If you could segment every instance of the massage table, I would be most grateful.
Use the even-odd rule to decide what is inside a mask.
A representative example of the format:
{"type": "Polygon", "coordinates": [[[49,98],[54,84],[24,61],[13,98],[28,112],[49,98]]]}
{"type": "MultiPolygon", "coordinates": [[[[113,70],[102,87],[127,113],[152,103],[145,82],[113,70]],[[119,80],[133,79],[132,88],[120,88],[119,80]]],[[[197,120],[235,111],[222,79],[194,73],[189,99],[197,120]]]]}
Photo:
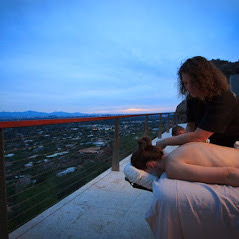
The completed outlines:
{"type": "MultiPolygon", "coordinates": [[[[171,179],[168,179],[165,172],[158,178],[141,170],[134,168],[131,164],[127,164],[124,170],[125,176],[132,182],[140,185],[148,189],[153,191],[153,198],[152,203],[146,214],[146,219],[153,233],[155,239],[239,239],[239,187],[233,187],[224,185],[210,184],[171,179]]],[[[173,147],[168,147],[169,152],[166,152],[166,154],[172,151],[173,147]]]]}

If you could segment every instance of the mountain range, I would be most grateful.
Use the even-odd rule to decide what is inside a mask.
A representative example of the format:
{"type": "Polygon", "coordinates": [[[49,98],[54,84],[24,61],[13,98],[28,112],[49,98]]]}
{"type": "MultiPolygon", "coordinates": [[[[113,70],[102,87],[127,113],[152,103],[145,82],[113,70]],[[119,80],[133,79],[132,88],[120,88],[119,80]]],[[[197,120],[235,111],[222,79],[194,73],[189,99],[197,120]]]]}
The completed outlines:
{"type": "Polygon", "coordinates": [[[0,118],[3,119],[3,118],[6,119],[23,118],[28,118],[26,119],[33,118],[63,118],[68,117],[66,118],[73,117],[81,117],[90,116],[89,114],[85,114],[77,112],[73,113],[61,112],[62,111],[49,113],[33,111],[17,112],[8,112],[2,111],[4,112],[0,112],[0,118]]]}

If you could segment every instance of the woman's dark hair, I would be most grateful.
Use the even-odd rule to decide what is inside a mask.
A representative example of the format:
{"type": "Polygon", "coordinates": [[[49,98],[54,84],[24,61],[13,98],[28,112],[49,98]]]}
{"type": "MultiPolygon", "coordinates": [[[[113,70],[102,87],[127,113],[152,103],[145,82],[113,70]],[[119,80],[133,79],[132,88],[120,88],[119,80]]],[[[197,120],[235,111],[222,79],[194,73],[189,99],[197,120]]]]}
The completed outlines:
{"type": "Polygon", "coordinates": [[[175,125],[172,129],[172,136],[176,136],[179,135],[179,132],[186,129],[184,129],[184,128],[178,125],[176,127],[175,125]]]}
{"type": "Polygon", "coordinates": [[[147,167],[146,168],[146,163],[150,161],[155,161],[161,159],[163,155],[163,151],[161,150],[157,147],[152,145],[152,141],[151,141],[150,137],[143,137],[138,140],[138,150],[132,154],[131,159],[131,164],[135,167],[139,169],[145,170],[147,167]]]}
{"type": "Polygon", "coordinates": [[[224,74],[209,61],[205,58],[200,56],[195,56],[197,57],[190,58],[188,59],[183,63],[178,71],[178,85],[179,93],[182,95],[188,95],[188,93],[186,89],[182,80],[182,73],[188,74],[190,76],[193,86],[199,89],[203,100],[207,99],[211,100],[213,96],[220,95],[220,93],[229,89],[229,84],[224,74]]]}

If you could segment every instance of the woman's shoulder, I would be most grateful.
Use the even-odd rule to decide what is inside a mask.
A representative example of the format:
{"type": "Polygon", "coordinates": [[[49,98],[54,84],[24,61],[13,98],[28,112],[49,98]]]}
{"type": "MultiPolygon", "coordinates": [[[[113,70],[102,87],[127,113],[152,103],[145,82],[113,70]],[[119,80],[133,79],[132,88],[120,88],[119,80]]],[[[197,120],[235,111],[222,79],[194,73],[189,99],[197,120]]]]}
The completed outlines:
{"type": "Polygon", "coordinates": [[[211,102],[214,103],[220,102],[237,104],[239,103],[238,98],[235,93],[229,90],[228,91],[224,91],[220,93],[222,94],[216,96],[212,98],[211,102]]]}
{"type": "Polygon", "coordinates": [[[226,90],[228,91],[223,91],[221,94],[222,97],[230,97],[236,99],[237,99],[237,95],[233,92],[230,90],[226,90]]]}

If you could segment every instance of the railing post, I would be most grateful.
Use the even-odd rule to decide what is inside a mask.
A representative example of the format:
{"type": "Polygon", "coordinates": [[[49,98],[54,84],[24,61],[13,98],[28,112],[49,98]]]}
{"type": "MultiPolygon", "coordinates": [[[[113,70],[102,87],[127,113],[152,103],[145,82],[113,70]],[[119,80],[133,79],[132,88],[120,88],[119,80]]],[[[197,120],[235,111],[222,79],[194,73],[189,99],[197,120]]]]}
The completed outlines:
{"type": "Polygon", "coordinates": [[[178,115],[175,111],[175,122],[176,120],[175,124],[178,125],[178,115]]]}
{"type": "Polygon", "coordinates": [[[160,112],[159,126],[158,138],[162,138],[162,115],[160,112]]]}
{"type": "Polygon", "coordinates": [[[170,125],[170,114],[168,113],[167,127],[167,133],[169,133],[170,125]]]}
{"type": "Polygon", "coordinates": [[[2,129],[0,129],[0,234],[2,239],[8,239],[8,225],[7,206],[6,185],[5,170],[4,148],[4,130],[2,129]]]}
{"type": "Polygon", "coordinates": [[[146,115],[145,124],[144,136],[148,136],[149,129],[148,122],[148,115],[146,115]]]}
{"type": "Polygon", "coordinates": [[[119,120],[117,117],[115,120],[115,124],[114,141],[113,153],[112,164],[112,171],[119,171],[119,120]]]}

